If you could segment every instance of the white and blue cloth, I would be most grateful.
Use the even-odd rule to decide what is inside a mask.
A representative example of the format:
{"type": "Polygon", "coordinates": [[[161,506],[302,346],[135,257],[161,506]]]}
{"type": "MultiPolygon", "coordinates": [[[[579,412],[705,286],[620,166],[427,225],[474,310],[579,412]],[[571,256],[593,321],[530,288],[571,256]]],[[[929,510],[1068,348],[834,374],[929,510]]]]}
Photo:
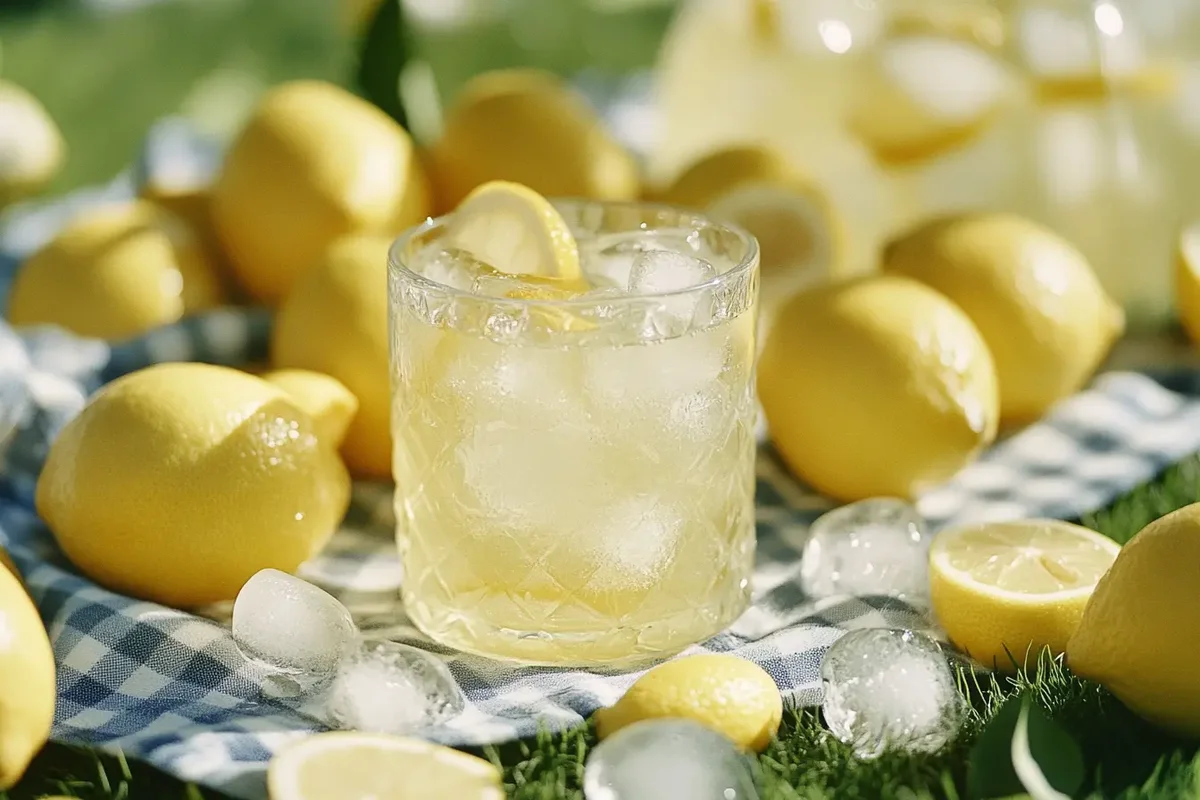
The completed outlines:
{"type": "MultiPolygon", "coordinates": [[[[270,316],[258,310],[230,309],[212,312],[119,344],[79,339],[53,329],[15,334],[0,323],[0,541],[18,563],[49,630],[58,664],[58,705],[53,735],[56,740],[123,752],[183,778],[244,798],[263,798],[266,762],[281,745],[318,728],[310,719],[273,697],[263,674],[242,659],[221,619],[203,618],[110,592],[79,574],[64,557],[32,507],[32,491],[48,445],[93,390],[108,380],[155,362],[196,360],[234,365],[263,360],[270,316]]],[[[1127,372],[1104,374],[1087,390],[1056,407],[1043,421],[999,443],[950,483],[926,495],[918,505],[935,529],[965,521],[1041,516],[1071,519],[1095,509],[1200,448],[1200,380],[1183,371],[1155,377],[1127,372]]],[[[595,708],[614,702],[638,674],[510,666],[430,645],[406,621],[396,593],[402,576],[393,545],[389,486],[358,485],[350,514],[326,552],[300,573],[344,598],[366,633],[422,645],[444,657],[468,699],[467,712],[430,736],[453,746],[493,743],[580,724],[595,708]]],[[[799,557],[809,523],[829,505],[792,480],[767,446],[759,455],[758,555],[753,606],[729,631],[691,650],[733,652],[757,662],[772,675],[785,695],[801,703],[816,700],[822,652],[847,628],[877,625],[922,626],[917,611],[887,598],[848,597],[812,603],[799,586],[799,557]]],[[[12,213],[0,227],[0,299],[18,263],[82,206],[132,195],[134,179],[123,177],[106,188],[12,213]]],[[[212,156],[202,149],[163,146],[172,158],[196,156],[209,166],[212,156]]]]}

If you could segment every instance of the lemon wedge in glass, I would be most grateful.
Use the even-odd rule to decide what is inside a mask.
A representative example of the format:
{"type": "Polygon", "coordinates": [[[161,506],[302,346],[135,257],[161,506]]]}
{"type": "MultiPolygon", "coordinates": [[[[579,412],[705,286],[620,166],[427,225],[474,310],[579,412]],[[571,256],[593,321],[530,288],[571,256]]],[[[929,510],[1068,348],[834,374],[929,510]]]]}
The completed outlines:
{"type": "Polygon", "coordinates": [[[581,276],[578,248],[569,226],[549,201],[525,185],[502,181],[493,181],[480,186],[469,194],[454,214],[445,235],[445,244],[462,249],[499,271],[515,275],[548,277],[567,281],[578,280],[581,276]]]}

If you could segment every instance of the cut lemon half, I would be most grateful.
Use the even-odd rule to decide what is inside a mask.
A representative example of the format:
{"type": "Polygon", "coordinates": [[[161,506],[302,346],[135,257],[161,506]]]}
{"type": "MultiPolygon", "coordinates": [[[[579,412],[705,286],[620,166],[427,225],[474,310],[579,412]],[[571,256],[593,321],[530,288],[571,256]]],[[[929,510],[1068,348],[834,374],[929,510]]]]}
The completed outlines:
{"type": "Polygon", "coordinates": [[[730,221],[743,227],[758,240],[761,265],[764,275],[783,269],[825,276],[837,270],[842,262],[842,227],[827,200],[815,186],[798,175],[779,154],[759,146],[738,146],[717,151],[701,159],[685,170],[661,196],[665,202],[703,210],[714,217],[730,221]]]}
{"type": "Polygon", "coordinates": [[[430,798],[454,798],[458,800],[501,800],[504,796],[500,774],[495,766],[479,758],[418,739],[351,732],[334,732],[311,736],[283,750],[269,763],[268,788],[270,800],[361,800],[366,797],[393,800],[426,800],[430,798]]]}
{"type": "Polygon", "coordinates": [[[1067,642],[1078,627],[1086,605],[1099,579],[1110,568],[1120,549],[1114,541],[1080,526],[1056,520],[1035,519],[981,524],[945,531],[936,536],[930,552],[930,598],[937,620],[955,645],[987,666],[1010,670],[1036,658],[1045,646],[1056,654],[1065,652],[1067,642]]]}
{"type": "Polygon", "coordinates": [[[581,278],[578,247],[568,225],[549,201],[528,187],[511,182],[495,181],[481,185],[467,196],[454,214],[446,232],[446,244],[461,248],[492,267],[506,273],[539,276],[569,281],[581,278]]]}
{"type": "Polygon", "coordinates": [[[1193,343],[1200,343],[1200,223],[1193,223],[1184,228],[1179,237],[1175,262],[1175,287],[1178,318],[1193,343]]]}
{"type": "Polygon", "coordinates": [[[868,73],[850,121],[853,130],[884,164],[905,164],[923,161],[964,145],[985,130],[1010,95],[1013,84],[1002,62],[993,54],[969,42],[932,35],[895,36],[880,47],[874,67],[868,73]]]}

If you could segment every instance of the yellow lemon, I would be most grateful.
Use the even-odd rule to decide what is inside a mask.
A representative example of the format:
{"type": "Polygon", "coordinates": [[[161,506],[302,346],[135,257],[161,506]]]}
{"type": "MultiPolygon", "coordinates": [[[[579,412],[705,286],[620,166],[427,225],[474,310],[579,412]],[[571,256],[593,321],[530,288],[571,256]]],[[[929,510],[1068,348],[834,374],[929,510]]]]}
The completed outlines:
{"type": "Polygon", "coordinates": [[[601,120],[574,91],[554,75],[534,70],[518,69],[488,72],[470,81],[447,111],[444,127],[430,154],[439,205],[444,212],[454,208],[477,186],[493,180],[514,181],[548,197],[583,197],[602,200],[633,200],[639,193],[638,167],[630,154],[607,133],[601,120]]]}
{"type": "Polygon", "coordinates": [[[336,528],[348,506],[350,483],[334,444],[321,441],[314,423],[281,388],[236,370],[201,364],[161,364],[124,376],[101,389],[53,443],[37,485],[36,506],[66,554],[87,575],[110,589],[184,609],[234,598],[245,581],[260,569],[273,568],[290,572],[318,552],[336,528]]]}
{"type": "Polygon", "coordinates": [[[992,358],[978,330],[957,306],[932,289],[904,277],[876,276],[835,283],[799,292],[782,308],[764,346],[758,368],[758,393],[775,446],[794,472],[818,490],[843,502],[879,496],[910,497],[951,477],[996,436],[998,388],[992,358]]]}
{"type": "Polygon", "coordinates": [[[1200,504],[1193,504],[1150,523],[1122,548],[1110,570],[1099,582],[1067,647],[1068,666],[1078,675],[1105,685],[1127,706],[1146,719],[1183,737],[1200,739],[1200,684],[1196,679],[1196,665],[1200,660],[1200,605],[1196,601],[1197,576],[1200,569],[1200,504]]]}
{"type": "Polygon", "coordinates": [[[19,579],[5,570],[0,570],[0,629],[5,633],[0,639],[0,790],[7,790],[17,783],[32,759],[42,747],[48,738],[54,714],[56,692],[54,656],[47,635],[37,611],[19,579]]]}
{"type": "Polygon", "coordinates": [[[500,771],[489,762],[471,755],[418,739],[363,733],[333,732],[309,736],[286,748],[270,761],[267,779],[270,800],[360,800],[364,798],[386,798],[390,800],[432,800],[436,798],[459,800],[504,800],[500,771]]]}
{"type": "Polygon", "coordinates": [[[83,212],[21,266],[16,275],[9,298],[8,321],[15,326],[55,324],[80,335],[111,339],[128,337],[220,304],[222,298],[218,276],[201,243],[184,222],[168,212],[141,200],[107,205],[83,212]]]}
{"type": "Polygon", "coordinates": [[[299,369],[269,370],[260,377],[284,390],[299,407],[313,419],[318,437],[332,444],[340,444],[358,408],[357,398],[338,380],[322,373],[299,369]]]}
{"type": "Polygon", "coordinates": [[[851,112],[850,127],[882,161],[893,165],[928,160],[972,140],[989,125],[1011,94],[1013,84],[1000,58],[969,41],[927,34],[893,36],[880,45],[859,89],[859,99],[851,112]]]}
{"type": "Polygon", "coordinates": [[[387,255],[390,239],[364,235],[345,238],[333,244],[322,259],[297,282],[276,315],[271,342],[271,359],[274,367],[310,370],[334,377],[358,399],[358,410],[351,421],[342,444],[342,453],[349,468],[355,475],[387,479],[391,473],[390,402],[387,306],[387,255]]]}
{"type": "Polygon", "coordinates": [[[489,266],[509,274],[540,276],[566,280],[578,280],[581,274],[577,244],[565,220],[545,198],[526,186],[502,181],[494,181],[479,186],[465,199],[454,214],[444,238],[446,244],[463,249],[489,266]]]}
{"type": "Polygon", "coordinates": [[[787,273],[789,284],[799,285],[843,271],[844,231],[831,206],[816,187],[798,174],[777,152],[763,147],[745,145],[718,150],[692,164],[660,196],[664,202],[704,210],[714,217],[734,222],[755,236],[759,244],[761,269],[764,280],[770,282],[787,273]]]}
{"type": "Polygon", "coordinates": [[[222,287],[224,297],[237,299],[240,290],[230,273],[228,262],[222,249],[212,221],[211,206],[211,189],[206,187],[175,190],[148,185],[139,188],[139,197],[165,210],[186,223],[202,248],[222,287]]]}
{"type": "Polygon", "coordinates": [[[0,208],[39,190],[57,174],[64,160],[65,144],[57,126],[37,99],[20,87],[6,81],[0,81],[0,208]]]}
{"type": "Polygon", "coordinates": [[[773,678],[753,662],[728,654],[701,654],[678,658],[655,667],[639,678],[613,706],[598,710],[595,715],[598,734],[602,740],[626,726],[646,719],[667,718],[690,719],[723,734],[742,749],[762,751],[777,732],[782,718],[782,699],[773,678]]]}
{"type": "Polygon", "coordinates": [[[1083,254],[1049,228],[1015,215],[984,213],[934,219],[889,242],[883,256],[883,271],[920,280],[946,295],[963,309],[979,329],[993,354],[1000,383],[1001,415],[1005,424],[1020,424],[1039,418],[1050,405],[1082,388],[1124,329],[1124,311],[1108,296],[1083,254]]]}
{"type": "Polygon", "coordinates": [[[1185,228],[1179,237],[1175,261],[1175,291],[1178,319],[1194,343],[1200,343],[1200,225],[1193,224],[1185,228]]]}
{"type": "Polygon", "coordinates": [[[1064,652],[1097,583],[1121,550],[1114,541],[1086,528],[1060,521],[1036,519],[973,525],[938,533],[930,552],[930,598],[937,620],[954,644],[985,665],[1007,670],[1036,659],[1045,646],[1057,654],[1064,652]]]}
{"type": "Polygon", "coordinates": [[[211,194],[214,225],[238,280],[253,298],[271,304],[280,302],[300,275],[311,266],[333,240],[347,234],[364,231],[392,235],[423,219],[428,211],[428,187],[409,134],[382,111],[337,86],[317,81],[288,82],[268,92],[231,148],[211,194]]]}

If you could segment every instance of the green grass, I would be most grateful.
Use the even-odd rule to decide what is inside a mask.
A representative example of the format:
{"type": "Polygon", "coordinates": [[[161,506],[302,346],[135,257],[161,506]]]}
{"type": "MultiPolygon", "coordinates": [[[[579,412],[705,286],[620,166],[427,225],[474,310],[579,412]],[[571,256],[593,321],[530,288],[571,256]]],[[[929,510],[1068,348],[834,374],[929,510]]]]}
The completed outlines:
{"type": "MultiPolygon", "coordinates": [[[[17,11],[0,0],[0,77],[30,90],[44,105],[63,131],[69,155],[63,171],[47,191],[47,195],[108,180],[130,163],[149,126],[164,115],[184,112],[224,134],[230,134],[258,92],[274,83],[293,78],[319,78],[350,86],[356,68],[356,34],[345,22],[344,6],[351,0],[177,0],[104,16],[88,13],[62,0],[43,0],[45,7],[17,11]]],[[[525,0],[516,21],[502,20],[459,31],[427,31],[416,49],[436,69],[442,94],[450,94],[470,76],[489,67],[532,64],[569,75],[585,67],[617,72],[649,66],[672,10],[673,0],[637,0],[618,13],[602,11],[579,0],[525,0]]]]}
{"type": "MultiPolygon", "coordinates": [[[[959,738],[935,755],[886,754],[874,761],[861,761],[825,731],[816,709],[788,709],[779,737],[756,761],[763,800],[857,800],[917,800],[921,798],[965,799],[969,756],[978,735],[1006,699],[1028,692],[1074,740],[1084,753],[1088,779],[1081,796],[1091,800],[1177,800],[1200,797],[1200,752],[1197,744],[1177,741],[1137,718],[1100,686],[1075,677],[1059,660],[1045,654],[1015,677],[978,679],[969,673],[960,674],[960,688],[971,708],[959,738]]],[[[53,744],[36,760],[23,782],[9,796],[17,800],[55,793],[92,800],[215,800],[223,795],[178,783],[147,765],[53,744]]],[[[474,751],[503,767],[506,785],[513,800],[582,800],[581,781],[588,752],[597,742],[592,726],[586,725],[561,735],[548,735],[474,751]]],[[[1081,521],[1123,544],[1152,519],[1200,499],[1200,458],[1192,457],[1081,521]]]]}
{"type": "Polygon", "coordinates": [[[337,0],[178,0],[101,17],[61,2],[41,10],[6,14],[0,1],[0,77],[21,85],[39,98],[63,131],[69,153],[65,167],[47,194],[108,180],[130,163],[149,126],[161,116],[186,110],[187,102],[218,95],[222,113],[242,111],[257,90],[279,81],[303,76],[344,82],[354,62],[353,41],[340,21],[337,0]]]}

